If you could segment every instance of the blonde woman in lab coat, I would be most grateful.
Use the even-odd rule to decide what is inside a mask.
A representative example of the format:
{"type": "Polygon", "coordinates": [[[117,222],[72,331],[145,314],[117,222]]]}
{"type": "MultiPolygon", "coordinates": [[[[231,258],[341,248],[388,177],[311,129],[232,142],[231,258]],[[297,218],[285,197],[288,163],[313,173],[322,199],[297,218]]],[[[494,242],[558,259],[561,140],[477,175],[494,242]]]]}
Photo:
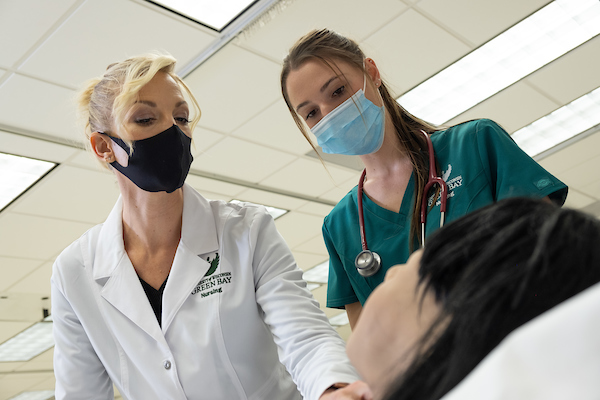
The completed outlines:
{"type": "Polygon", "coordinates": [[[268,213],[261,207],[206,200],[184,182],[192,161],[190,147],[192,132],[200,114],[196,100],[174,71],[175,59],[166,55],[148,54],[111,65],[100,78],[90,81],[80,96],[80,107],[86,122],[87,141],[94,156],[115,174],[121,195],[106,221],[85,233],[57,257],[52,274],[52,314],[54,318],[56,399],[113,399],[113,384],[126,399],[371,399],[370,393],[346,358],[344,344],[328,322],[308,290],[290,252],[268,213]]]}

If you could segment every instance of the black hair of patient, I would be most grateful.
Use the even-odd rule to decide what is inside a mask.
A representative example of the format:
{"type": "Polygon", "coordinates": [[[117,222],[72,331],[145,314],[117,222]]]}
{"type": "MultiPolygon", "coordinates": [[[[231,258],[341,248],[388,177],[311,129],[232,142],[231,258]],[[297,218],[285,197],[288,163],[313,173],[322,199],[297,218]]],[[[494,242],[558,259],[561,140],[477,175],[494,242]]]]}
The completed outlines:
{"type": "Polygon", "coordinates": [[[423,350],[404,375],[397,378],[384,399],[439,399],[453,388],[475,368],[479,362],[513,330],[565,300],[600,281],[600,220],[576,210],[564,209],[540,200],[516,198],[501,201],[478,210],[440,229],[427,241],[421,261],[420,274],[421,282],[434,290],[438,301],[442,303],[443,313],[420,343],[436,341],[429,349],[423,350]],[[439,337],[432,333],[437,330],[439,337]]]}

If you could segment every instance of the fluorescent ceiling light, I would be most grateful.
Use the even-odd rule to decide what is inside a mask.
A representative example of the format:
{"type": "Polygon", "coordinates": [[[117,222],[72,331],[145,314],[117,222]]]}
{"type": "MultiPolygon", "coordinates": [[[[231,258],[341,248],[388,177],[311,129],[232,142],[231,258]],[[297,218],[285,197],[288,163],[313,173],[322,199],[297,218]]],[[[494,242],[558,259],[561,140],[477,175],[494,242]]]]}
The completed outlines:
{"type": "Polygon", "coordinates": [[[29,392],[24,392],[8,400],[47,400],[54,399],[55,393],[54,391],[27,391],[29,392]]]}
{"type": "Polygon", "coordinates": [[[53,168],[56,164],[24,157],[0,153],[0,211],[5,207],[53,168]]]}
{"type": "Polygon", "coordinates": [[[321,285],[322,284],[312,283],[307,283],[307,289],[310,291],[312,291],[320,287],[321,285]]]}
{"type": "Polygon", "coordinates": [[[332,326],[341,326],[349,324],[349,320],[346,312],[345,311],[333,317],[329,318],[329,321],[332,326]]]}
{"type": "Polygon", "coordinates": [[[600,87],[549,114],[541,118],[529,125],[515,132],[511,136],[516,142],[526,153],[532,157],[541,153],[580,133],[600,124],[600,87]]]}
{"type": "Polygon", "coordinates": [[[273,218],[274,219],[276,219],[284,215],[290,211],[288,210],[282,209],[270,206],[267,206],[260,204],[250,202],[242,201],[234,199],[229,202],[233,203],[238,204],[247,204],[265,207],[267,211],[273,218]]]}
{"type": "Polygon", "coordinates": [[[327,283],[328,279],[329,265],[329,261],[326,261],[308,270],[303,273],[303,279],[308,282],[321,283],[327,283]]]}
{"type": "Polygon", "coordinates": [[[54,346],[54,342],[52,332],[53,323],[49,322],[39,322],[22,332],[8,340],[0,345],[0,362],[28,361],[54,346]]]}
{"type": "Polygon", "coordinates": [[[600,0],[556,0],[440,72],[400,97],[397,101],[413,115],[435,124],[442,124],[533,72],[600,33],[600,0]]]}
{"type": "Polygon", "coordinates": [[[254,0],[183,0],[151,0],[150,2],[160,5],[175,12],[201,23],[218,31],[221,30],[239,15],[246,10],[248,6],[254,2],[254,0]]]}

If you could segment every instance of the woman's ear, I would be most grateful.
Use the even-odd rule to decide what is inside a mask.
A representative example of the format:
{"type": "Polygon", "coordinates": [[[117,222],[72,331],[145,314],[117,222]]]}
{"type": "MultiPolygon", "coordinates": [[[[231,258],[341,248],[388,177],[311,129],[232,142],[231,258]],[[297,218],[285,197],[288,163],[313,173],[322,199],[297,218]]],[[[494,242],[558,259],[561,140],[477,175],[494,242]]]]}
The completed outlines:
{"type": "Polygon", "coordinates": [[[102,160],[107,163],[113,162],[115,158],[112,148],[112,141],[109,136],[104,134],[100,132],[93,132],[90,136],[90,142],[91,148],[95,155],[102,160]]]}
{"type": "Polygon", "coordinates": [[[367,73],[376,87],[379,88],[380,85],[381,87],[381,78],[380,73],[373,59],[369,58],[365,58],[365,68],[367,73]]]}

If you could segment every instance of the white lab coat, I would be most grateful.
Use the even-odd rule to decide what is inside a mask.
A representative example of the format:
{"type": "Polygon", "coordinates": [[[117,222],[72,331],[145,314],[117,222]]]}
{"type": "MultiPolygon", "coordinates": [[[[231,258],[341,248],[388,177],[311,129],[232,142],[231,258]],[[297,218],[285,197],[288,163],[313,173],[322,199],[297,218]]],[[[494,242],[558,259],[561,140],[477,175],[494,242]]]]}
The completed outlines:
{"type": "Polygon", "coordinates": [[[344,343],[331,326],[302,280],[302,274],[269,214],[261,207],[206,200],[190,187],[183,185],[184,201],[182,235],[163,294],[162,329],[158,323],[136,273],[124,249],[122,230],[122,202],[120,198],[105,223],[94,227],[62,252],[54,264],[52,279],[52,312],[54,323],[55,351],[56,399],[113,399],[111,380],[125,398],[130,400],[225,399],[285,400],[301,398],[298,389],[306,399],[317,399],[327,387],[336,382],[354,382],[358,376],[346,357],[344,343]],[[218,253],[218,264],[212,263],[218,253]]]}
{"type": "Polygon", "coordinates": [[[445,396],[442,400],[562,400],[566,399],[589,400],[600,400],[600,283],[591,287],[544,313],[511,333],[456,387],[445,396]]]}

